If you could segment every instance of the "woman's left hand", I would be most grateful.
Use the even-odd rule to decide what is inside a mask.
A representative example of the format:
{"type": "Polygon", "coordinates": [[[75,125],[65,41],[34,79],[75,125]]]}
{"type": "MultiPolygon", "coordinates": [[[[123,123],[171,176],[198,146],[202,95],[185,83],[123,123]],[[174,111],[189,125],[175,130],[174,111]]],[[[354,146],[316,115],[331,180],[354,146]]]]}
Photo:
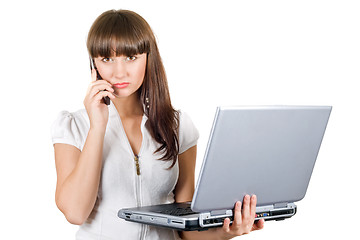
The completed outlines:
{"type": "Polygon", "coordinates": [[[234,219],[232,224],[230,227],[230,219],[226,217],[222,228],[217,228],[216,231],[218,236],[220,235],[222,239],[230,239],[237,236],[250,233],[251,231],[263,229],[264,225],[264,220],[262,219],[254,223],[256,212],[256,205],[257,199],[255,195],[252,196],[246,195],[243,200],[243,204],[239,201],[236,203],[234,211],[234,219]]]}

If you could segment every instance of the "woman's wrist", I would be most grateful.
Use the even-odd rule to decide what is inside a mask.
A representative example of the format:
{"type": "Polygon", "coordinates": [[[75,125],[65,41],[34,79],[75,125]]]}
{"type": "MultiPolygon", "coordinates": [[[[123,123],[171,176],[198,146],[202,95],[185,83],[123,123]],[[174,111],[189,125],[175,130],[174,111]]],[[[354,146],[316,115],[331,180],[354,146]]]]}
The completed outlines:
{"type": "Polygon", "coordinates": [[[91,136],[92,135],[100,137],[104,137],[106,131],[106,127],[94,126],[90,126],[89,132],[88,134],[89,136],[91,132],[91,136]]]}

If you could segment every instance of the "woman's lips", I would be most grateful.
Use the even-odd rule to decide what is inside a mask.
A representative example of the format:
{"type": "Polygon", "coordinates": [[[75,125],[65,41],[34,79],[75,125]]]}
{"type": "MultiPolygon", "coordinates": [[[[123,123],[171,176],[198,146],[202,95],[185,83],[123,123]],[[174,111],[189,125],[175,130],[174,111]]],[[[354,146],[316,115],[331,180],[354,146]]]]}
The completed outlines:
{"type": "Polygon", "coordinates": [[[128,86],[130,84],[128,82],[124,82],[122,83],[117,83],[113,85],[114,87],[122,89],[120,88],[124,88],[128,86]]]}

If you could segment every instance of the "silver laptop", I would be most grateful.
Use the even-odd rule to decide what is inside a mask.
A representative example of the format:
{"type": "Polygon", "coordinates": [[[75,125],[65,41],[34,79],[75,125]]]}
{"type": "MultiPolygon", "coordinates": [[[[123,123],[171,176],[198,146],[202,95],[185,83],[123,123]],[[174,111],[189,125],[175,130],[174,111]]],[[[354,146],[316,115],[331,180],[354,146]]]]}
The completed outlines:
{"type": "Polygon", "coordinates": [[[259,106],[255,107],[218,107],[216,113],[192,202],[167,204],[123,209],[119,210],[118,217],[129,221],[186,231],[197,230],[204,230],[214,227],[222,226],[224,219],[228,217],[232,220],[234,205],[238,200],[242,201],[246,194],[256,194],[258,199],[256,211],[256,219],[275,220],[281,220],[292,217],[296,213],[297,208],[294,202],[301,200],[305,195],[324,134],[332,107],[328,106],[259,106]]]}

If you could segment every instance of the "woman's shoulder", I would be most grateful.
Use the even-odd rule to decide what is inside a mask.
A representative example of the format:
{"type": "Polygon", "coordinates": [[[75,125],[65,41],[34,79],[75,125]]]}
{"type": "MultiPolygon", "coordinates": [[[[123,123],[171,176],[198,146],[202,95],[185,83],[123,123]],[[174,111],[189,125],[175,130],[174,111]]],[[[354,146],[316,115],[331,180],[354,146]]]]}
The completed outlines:
{"type": "Polygon", "coordinates": [[[83,144],[86,138],[89,127],[89,122],[87,114],[85,108],[74,112],[71,112],[64,110],[60,112],[54,122],[53,121],[51,132],[53,143],[65,143],[73,145],[80,149],[82,149],[83,144]]]}
{"type": "Polygon", "coordinates": [[[177,111],[179,119],[179,121],[184,120],[191,119],[191,118],[187,111],[186,111],[182,109],[178,109],[177,111]]]}
{"type": "Polygon", "coordinates": [[[179,116],[179,152],[180,154],[196,144],[199,137],[199,133],[189,114],[185,111],[181,110],[178,110],[179,116]]]}
{"type": "Polygon", "coordinates": [[[63,110],[59,112],[55,121],[56,122],[61,122],[66,121],[64,122],[74,121],[78,123],[83,123],[85,124],[89,121],[87,113],[85,109],[79,109],[79,110],[72,112],[65,110],[63,110]]]}
{"type": "Polygon", "coordinates": [[[80,119],[84,117],[85,114],[87,117],[87,113],[85,109],[78,109],[80,110],[73,111],[63,110],[59,112],[58,117],[67,117],[71,118],[80,119]]]}
{"type": "Polygon", "coordinates": [[[184,127],[185,125],[185,127],[189,125],[194,125],[191,117],[186,111],[179,109],[178,111],[177,109],[179,121],[180,128],[182,124],[184,127]]]}

